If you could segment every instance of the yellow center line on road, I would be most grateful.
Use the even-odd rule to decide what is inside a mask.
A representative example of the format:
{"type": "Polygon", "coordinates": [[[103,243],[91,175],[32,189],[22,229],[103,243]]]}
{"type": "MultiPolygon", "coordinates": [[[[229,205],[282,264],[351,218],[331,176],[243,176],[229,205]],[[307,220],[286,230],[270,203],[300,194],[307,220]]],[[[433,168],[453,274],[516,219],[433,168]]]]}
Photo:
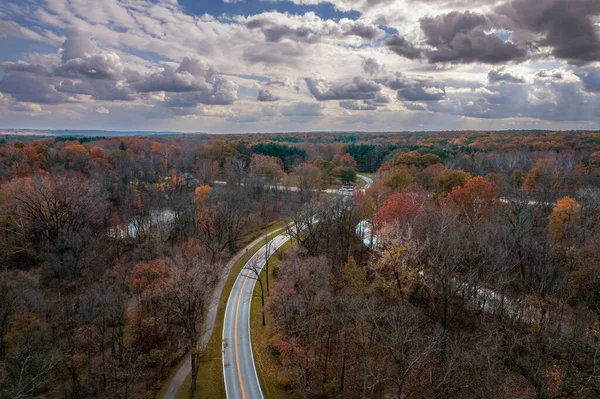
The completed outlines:
{"type": "Polygon", "coordinates": [[[238,348],[238,321],[239,309],[242,295],[244,287],[249,277],[245,277],[243,282],[237,302],[236,312],[235,316],[234,333],[234,338],[235,354],[237,369],[238,376],[242,395],[243,399],[246,399],[245,391],[240,367],[238,348]]]}

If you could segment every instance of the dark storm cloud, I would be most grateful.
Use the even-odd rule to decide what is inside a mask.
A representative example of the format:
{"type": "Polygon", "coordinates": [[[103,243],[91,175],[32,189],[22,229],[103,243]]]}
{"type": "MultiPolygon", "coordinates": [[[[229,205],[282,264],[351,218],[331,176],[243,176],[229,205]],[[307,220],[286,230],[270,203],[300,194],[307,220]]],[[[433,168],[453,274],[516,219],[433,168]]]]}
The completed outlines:
{"type": "Polygon", "coordinates": [[[507,71],[503,68],[499,68],[501,69],[493,70],[489,71],[488,76],[488,80],[491,82],[500,82],[505,81],[513,83],[524,83],[525,81],[524,79],[507,71]]]}
{"type": "Polygon", "coordinates": [[[258,94],[257,99],[258,101],[265,102],[271,102],[279,100],[279,97],[276,96],[272,94],[270,90],[266,89],[261,89],[258,94]]]}
{"type": "Polygon", "coordinates": [[[507,28],[517,31],[531,32],[540,36],[534,39],[537,46],[547,46],[552,48],[552,55],[560,59],[564,59],[573,64],[583,64],[600,60],[600,36],[597,27],[591,17],[600,15],[600,0],[514,0],[498,7],[495,12],[501,17],[498,21],[508,21],[507,28]]]}
{"type": "Polygon", "coordinates": [[[497,64],[519,59],[525,57],[527,53],[526,49],[518,46],[510,41],[504,41],[494,33],[486,33],[485,29],[489,27],[489,22],[485,16],[468,11],[463,13],[457,11],[434,17],[425,17],[420,20],[420,26],[426,37],[426,44],[434,48],[424,52],[430,63],[442,62],[459,63],[467,63],[478,62],[492,64],[497,64]]]}
{"type": "Polygon", "coordinates": [[[405,38],[395,34],[384,43],[391,51],[403,57],[410,59],[418,59],[422,57],[422,50],[418,48],[413,44],[405,39],[405,38]]]}
{"type": "Polygon", "coordinates": [[[309,90],[314,97],[319,101],[338,100],[362,100],[375,99],[377,95],[381,90],[380,85],[376,82],[359,77],[355,77],[352,82],[346,83],[335,83],[331,84],[322,79],[306,78],[305,80],[309,90]]]}
{"type": "Polygon", "coordinates": [[[481,14],[467,11],[463,13],[455,11],[446,14],[433,17],[424,17],[420,19],[420,26],[426,39],[424,43],[430,47],[418,47],[399,35],[394,35],[384,43],[388,48],[400,56],[410,59],[417,59],[424,58],[430,63],[444,62],[455,63],[472,63],[477,62],[491,64],[498,64],[510,61],[524,59],[527,54],[526,46],[520,46],[510,41],[505,41],[496,35],[487,32],[492,26],[487,17],[481,14]]]}
{"type": "Polygon", "coordinates": [[[448,44],[459,34],[466,34],[472,31],[476,28],[483,28],[487,26],[488,22],[485,16],[477,13],[468,12],[463,13],[455,11],[450,13],[433,17],[423,17],[420,21],[420,27],[427,38],[426,43],[435,47],[448,44]]]}
{"type": "Polygon", "coordinates": [[[301,102],[288,106],[281,108],[281,115],[289,117],[315,117],[323,115],[323,106],[318,103],[312,103],[301,102]]]}

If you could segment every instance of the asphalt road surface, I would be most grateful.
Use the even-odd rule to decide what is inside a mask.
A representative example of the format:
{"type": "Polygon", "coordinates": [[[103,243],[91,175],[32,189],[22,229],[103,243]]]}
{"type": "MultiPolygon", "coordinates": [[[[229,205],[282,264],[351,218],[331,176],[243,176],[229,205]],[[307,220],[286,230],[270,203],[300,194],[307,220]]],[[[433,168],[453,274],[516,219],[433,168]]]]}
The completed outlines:
{"type": "MultiPolygon", "coordinates": [[[[256,281],[252,278],[254,274],[246,268],[253,265],[259,273],[265,265],[267,255],[271,256],[276,250],[287,242],[290,238],[287,234],[283,233],[272,239],[267,253],[267,245],[263,246],[248,262],[234,283],[227,305],[223,329],[223,368],[227,399],[264,399],[254,361],[250,336],[250,306],[256,281]]],[[[361,175],[356,176],[367,183],[363,189],[368,188],[373,182],[371,178],[361,175]]]]}
{"type": "Polygon", "coordinates": [[[365,181],[367,183],[363,189],[368,189],[373,182],[373,180],[372,179],[368,177],[363,175],[357,174],[356,176],[361,179],[365,181]]]}
{"type": "Polygon", "coordinates": [[[250,336],[250,307],[254,288],[257,281],[253,278],[255,274],[246,268],[252,266],[260,273],[266,262],[266,256],[272,256],[278,248],[285,244],[290,239],[287,234],[283,233],[270,240],[269,249],[265,245],[251,258],[236,279],[227,303],[223,328],[223,370],[227,399],[262,399],[263,397],[254,361],[250,336]]]}
{"type": "MultiPolygon", "coordinates": [[[[200,347],[205,347],[212,333],[221,294],[232,268],[233,264],[246,254],[246,250],[252,248],[264,240],[271,232],[256,239],[235,255],[225,266],[221,271],[219,281],[211,296],[204,325],[200,342],[200,347]]],[[[163,399],[174,399],[186,378],[191,371],[191,364],[189,355],[187,355],[181,366],[169,384],[162,398],[163,399]]]]}

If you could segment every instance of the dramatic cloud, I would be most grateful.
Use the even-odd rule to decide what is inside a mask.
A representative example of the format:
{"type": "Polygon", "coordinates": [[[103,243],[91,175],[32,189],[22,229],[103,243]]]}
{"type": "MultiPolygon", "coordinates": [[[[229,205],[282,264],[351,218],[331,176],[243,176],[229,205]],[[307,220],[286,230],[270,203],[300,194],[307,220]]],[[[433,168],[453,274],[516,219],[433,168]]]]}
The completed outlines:
{"type": "Polygon", "coordinates": [[[515,83],[524,83],[525,79],[510,72],[505,70],[503,67],[498,69],[489,71],[488,76],[488,80],[491,82],[500,82],[505,81],[515,83]]]}
{"type": "Polygon", "coordinates": [[[553,70],[549,71],[545,69],[543,69],[536,72],[535,76],[540,79],[551,80],[559,81],[564,79],[564,72],[559,70],[553,70]]]}
{"type": "Polygon", "coordinates": [[[322,79],[310,78],[305,79],[308,88],[312,95],[319,101],[338,100],[362,100],[375,99],[377,95],[381,90],[380,85],[373,81],[359,77],[355,77],[352,82],[346,83],[335,83],[331,84],[322,79]]]}
{"type": "Polygon", "coordinates": [[[413,44],[406,40],[405,38],[395,34],[389,39],[384,43],[390,50],[399,55],[409,59],[417,59],[422,57],[422,50],[418,48],[413,44]]]}
{"type": "Polygon", "coordinates": [[[212,91],[214,83],[216,79],[216,74],[213,68],[196,59],[191,59],[187,57],[175,68],[166,64],[163,66],[161,71],[145,76],[141,76],[138,81],[132,83],[132,87],[139,92],[156,92],[160,91],[177,93],[199,91],[205,92],[212,91]]]}
{"type": "Polygon", "coordinates": [[[392,89],[397,90],[397,98],[401,101],[436,101],[441,100],[445,97],[446,93],[444,85],[424,78],[409,78],[398,72],[393,75],[391,75],[379,81],[384,85],[392,89]]]}
{"type": "Polygon", "coordinates": [[[591,18],[600,15],[600,2],[595,0],[515,0],[504,3],[496,9],[497,14],[506,19],[499,18],[500,23],[505,22],[507,28],[515,30],[518,35],[530,38],[537,47],[550,47],[552,55],[557,58],[566,60],[574,64],[584,64],[600,60],[600,38],[597,22],[591,18]]]}
{"type": "Polygon", "coordinates": [[[509,41],[505,41],[493,33],[485,33],[490,24],[485,16],[467,11],[463,13],[456,12],[434,17],[425,17],[420,20],[420,26],[427,39],[426,43],[435,49],[426,51],[427,58],[430,63],[441,62],[466,63],[476,62],[496,64],[522,58],[527,54],[526,50],[509,41]]]}
{"type": "Polygon", "coordinates": [[[493,126],[498,128],[531,126],[552,128],[558,120],[563,128],[600,128],[600,0],[283,0],[255,1],[223,0],[217,3],[176,0],[95,1],[89,0],[9,0],[0,3],[0,39],[3,51],[0,67],[0,119],[8,126],[32,126],[64,128],[80,126],[102,117],[107,126],[136,128],[226,132],[245,123],[254,131],[352,129],[414,129],[417,121],[428,128],[469,127],[493,126]]]}
{"type": "Polygon", "coordinates": [[[355,37],[367,41],[371,41],[383,36],[384,32],[374,24],[363,20],[358,20],[342,19],[338,22],[331,20],[324,20],[312,13],[308,13],[301,16],[295,16],[275,12],[271,12],[249,18],[242,20],[248,28],[259,30],[263,33],[267,42],[279,42],[285,39],[299,42],[314,43],[327,39],[340,39],[346,37],[355,37]]]}
{"type": "Polygon", "coordinates": [[[171,107],[184,108],[196,107],[200,104],[209,105],[229,105],[234,103],[238,99],[237,94],[238,86],[236,83],[221,77],[216,77],[213,82],[209,90],[194,91],[174,94],[167,96],[164,104],[171,107]]]}
{"type": "Polygon", "coordinates": [[[119,57],[116,53],[103,51],[99,49],[89,35],[74,29],[63,45],[61,51],[61,56],[62,64],[55,67],[55,74],[67,77],[85,77],[95,79],[118,79],[123,71],[123,66],[119,57]]]}
{"type": "Polygon", "coordinates": [[[211,105],[230,105],[237,99],[237,84],[218,75],[212,67],[199,60],[186,57],[177,65],[164,62],[156,72],[142,73],[125,69],[118,54],[100,49],[90,35],[77,30],[72,30],[60,49],[58,58],[52,59],[50,65],[20,61],[1,64],[5,74],[0,82],[0,91],[11,95],[14,100],[31,103],[52,104],[83,101],[85,96],[102,101],[134,101],[138,95],[151,92],[182,93],[167,95],[160,104],[180,108],[195,107],[200,104],[211,105]]]}
{"type": "Polygon", "coordinates": [[[398,99],[405,101],[436,101],[441,100],[445,97],[446,93],[444,87],[434,86],[428,86],[422,83],[417,83],[410,87],[402,89],[398,91],[398,99]]]}

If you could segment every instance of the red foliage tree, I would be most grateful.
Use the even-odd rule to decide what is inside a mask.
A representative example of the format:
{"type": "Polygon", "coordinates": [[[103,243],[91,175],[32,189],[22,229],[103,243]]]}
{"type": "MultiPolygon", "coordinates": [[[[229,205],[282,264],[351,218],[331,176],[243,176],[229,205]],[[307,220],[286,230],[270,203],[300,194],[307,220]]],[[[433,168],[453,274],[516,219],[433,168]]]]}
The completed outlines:
{"type": "Polygon", "coordinates": [[[495,183],[487,181],[485,178],[479,176],[471,179],[462,187],[460,186],[454,187],[445,199],[444,203],[451,208],[457,211],[469,221],[474,222],[478,221],[481,217],[487,216],[493,209],[497,203],[497,198],[499,194],[499,188],[495,183]]]}
{"type": "Polygon", "coordinates": [[[382,224],[397,223],[403,224],[412,221],[418,214],[421,206],[409,195],[402,193],[394,193],[385,201],[376,214],[376,224],[379,228],[382,224]]]}

